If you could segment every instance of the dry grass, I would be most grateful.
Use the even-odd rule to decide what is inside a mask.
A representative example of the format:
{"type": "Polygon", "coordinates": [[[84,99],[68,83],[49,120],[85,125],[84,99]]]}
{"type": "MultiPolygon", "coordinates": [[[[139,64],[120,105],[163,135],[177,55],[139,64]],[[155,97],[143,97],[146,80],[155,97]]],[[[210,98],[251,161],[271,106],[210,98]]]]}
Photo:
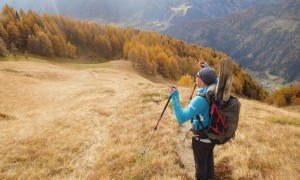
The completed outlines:
{"type": "Polygon", "coordinates": [[[299,148],[300,144],[299,140],[300,134],[299,127],[292,125],[274,123],[269,121],[274,117],[289,121],[289,119],[297,119],[300,121],[298,113],[289,112],[257,102],[246,100],[242,100],[242,106],[241,117],[238,130],[236,134],[236,138],[233,142],[218,149],[219,156],[217,158],[217,162],[221,161],[225,158],[230,159],[228,164],[232,169],[232,173],[231,177],[234,179],[298,179],[300,170],[299,167],[299,148]]]}
{"type": "MultiPolygon", "coordinates": [[[[188,138],[183,144],[182,137],[188,124],[178,127],[170,105],[166,111],[153,138],[149,143],[144,157],[140,153],[148,142],[154,127],[166,102],[167,97],[165,85],[153,83],[135,74],[129,73],[130,69],[121,69],[123,61],[106,64],[104,68],[94,67],[90,69],[83,68],[79,69],[39,62],[7,61],[0,64],[0,179],[191,179],[194,172],[190,146],[188,138]]],[[[299,147],[300,149],[299,111],[275,108],[255,101],[241,99],[242,105],[241,118],[235,140],[223,146],[216,147],[215,153],[216,171],[217,179],[299,179],[300,166],[299,147]]],[[[188,99],[190,89],[180,88],[181,100],[188,99]]]]}

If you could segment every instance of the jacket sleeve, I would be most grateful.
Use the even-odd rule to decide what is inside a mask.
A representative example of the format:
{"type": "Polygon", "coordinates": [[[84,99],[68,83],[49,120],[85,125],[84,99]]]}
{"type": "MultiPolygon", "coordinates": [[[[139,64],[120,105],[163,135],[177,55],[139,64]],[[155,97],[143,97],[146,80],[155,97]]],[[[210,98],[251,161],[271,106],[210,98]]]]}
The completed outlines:
{"type": "Polygon", "coordinates": [[[177,120],[179,124],[181,124],[194,117],[198,114],[199,114],[201,110],[199,108],[195,108],[198,107],[195,105],[199,104],[198,100],[197,98],[193,98],[193,99],[189,105],[183,110],[180,104],[179,97],[179,93],[177,89],[171,93],[172,102],[174,109],[177,120]]]}

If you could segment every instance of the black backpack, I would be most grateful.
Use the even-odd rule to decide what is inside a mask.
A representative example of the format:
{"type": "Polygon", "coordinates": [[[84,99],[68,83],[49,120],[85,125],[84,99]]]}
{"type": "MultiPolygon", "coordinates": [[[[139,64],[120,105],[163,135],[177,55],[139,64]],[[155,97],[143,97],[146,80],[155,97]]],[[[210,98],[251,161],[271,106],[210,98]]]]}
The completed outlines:
{"type": "MultiPolygon", "coordinates": [[[[199,94],[199,96],[205,97],[208,102],[210,105],[210,120],[209,125],[203,132],[205,136],[210,139],[213,143],[218,144],[223,144],[229,141],[230,139],[235,137],[235,133],[238,126],[239,116],[241,104],[237,98],[232,96],[230,96],[229,100],[225,102],[226,101],[216,101],[214,95],[215,97],[215,94],[216,84],[214,84],[209,86],[206,93],[204,94],[199,94]]],[[[203,125],[200,120],[200,116],[196,116],[199,121],[201,126],[203,127],[203,125]]]]}

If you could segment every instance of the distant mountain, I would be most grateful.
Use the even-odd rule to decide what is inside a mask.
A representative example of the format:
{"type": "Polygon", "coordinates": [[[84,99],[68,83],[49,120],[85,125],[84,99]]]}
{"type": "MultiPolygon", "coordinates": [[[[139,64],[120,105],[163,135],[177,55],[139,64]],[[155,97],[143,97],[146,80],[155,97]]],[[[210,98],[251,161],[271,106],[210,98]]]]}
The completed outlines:
{"type": "Polygon", "coordinates": [[[58,13],[69,16],[82,19],[93,20],[99,23],[106,24],[117,24],[121,26],[131,26],[144,29],[157,31],[164,30],[171,26],[173,24],[180,24],[185,21],[194,20],[216,18],[222,17],[234,12],[257,5],[257,4],[278,2],[280,0],[225,0],[152,0],[85,0],[25,0],[0,0],[0,6],[6,4],[14,6],[17,9],[21,8],[25,10],[32,9],[40,13],[44,12],[53,13],[58,13]]]}
{"type": "Polygon", "coordinates": [[[278,4],[268,5],[263,5],[218,19],[207,21],[191,21],[183,23],[179,25],[174,25],[163,33],[194,43],[215,48],[228,54],[244,67],[247,67],[254,70],[267,71],[272,74],[281,76],[289,81],[300,78],[300,73],[299,69],[300,65],[300,0],[287,0],[278,4]]]}

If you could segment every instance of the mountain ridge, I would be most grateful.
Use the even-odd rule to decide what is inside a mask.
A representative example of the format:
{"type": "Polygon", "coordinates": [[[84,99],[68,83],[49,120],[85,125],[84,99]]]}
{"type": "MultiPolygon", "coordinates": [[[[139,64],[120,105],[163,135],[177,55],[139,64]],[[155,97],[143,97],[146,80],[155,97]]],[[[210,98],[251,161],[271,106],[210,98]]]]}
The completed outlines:
{"type": "Polygon", "coordinates": [[[45,0],[42,2],[38,0],[24,0],[20,2],[17,0],[1,0],[0,6],[6,4],[14,6],[16,9],[21,8],[28,10],[31,8],[40,13],[46,12],[51,13],[59,13],[64,15],[87,20],[95,21],[99,23],[112,24],[117,24],[124,27],[131,26],[142,29],[159,31],[164,30],[173,24],[177,24],[187,20],[215,18],[222,17],[236,11],[264,3],[272,3],[280,1],[278,0],[267,0],[263,2],[259,0],[230,0],[226,1],[220,0],[213,0],[209,1],[203,0],[163,0],[165,1],[157,0],[108,0],[97,1],[73,0],[67,0],[63,1],[55,0],[45,0]]]}
{"type": "Polygon", "coordinates": [[[163,32],[173,36],[190,42],[207,46],[226,52],[240,64],[245,67],[261,71],[267,71],[272,74],[282,76],[288,81],[299,80],[300,76],[298,69],[300,65],[300,12],[299,14],[300,2],[289,0],[279,4],[269,5],[264,5],[246,10],[242,12],[230,15],[223,18],[210,21],[199,21],[187,22],[180,26],[174,26],[163,32]]]}

